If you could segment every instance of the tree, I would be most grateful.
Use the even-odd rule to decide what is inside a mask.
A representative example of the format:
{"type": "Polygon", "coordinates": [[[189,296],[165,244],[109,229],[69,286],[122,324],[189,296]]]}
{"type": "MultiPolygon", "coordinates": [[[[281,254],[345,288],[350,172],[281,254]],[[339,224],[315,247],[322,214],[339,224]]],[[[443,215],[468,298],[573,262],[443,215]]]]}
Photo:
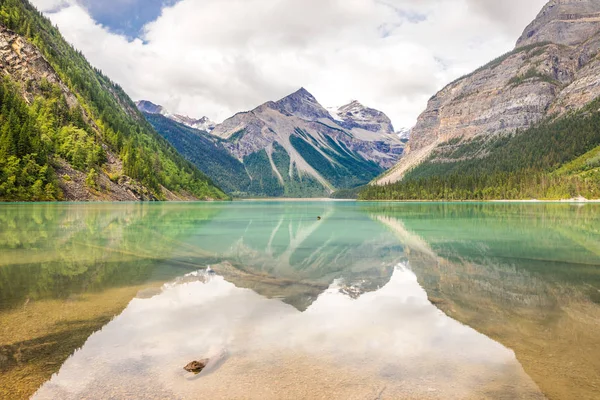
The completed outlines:
{"type": "Polygon", "coordinates": [[[98,174],[94,168],[91,168],[87,176],[85,181],[87,186],[91,188],[96,189],[98,188],[97,179],[98,181],[98,174]]]}

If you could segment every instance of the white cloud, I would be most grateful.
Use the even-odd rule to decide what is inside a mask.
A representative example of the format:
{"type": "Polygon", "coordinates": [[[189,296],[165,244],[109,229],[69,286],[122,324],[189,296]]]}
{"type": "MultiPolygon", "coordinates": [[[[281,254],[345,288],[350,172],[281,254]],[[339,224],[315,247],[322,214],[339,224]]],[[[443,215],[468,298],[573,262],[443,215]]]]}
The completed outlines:
{"type": "Polygon", "coordinates": [[[425,106],[428,98],[448,82],[511,49],[519,35],[544,4],[545,0],[355,0],[185,0],[165,9],[159,18],[145,27],[143,40],[128,41],[94,22],[87,12],[73,0],[33,0],[60,28],[65,37],[84,53],[92,63],[124,87],[134,99],[149,99],[179,113],[222,120],[239,111],[250,109],[268,100],[276,100],[304,85],[326,106],[341,105],[352,98],[388,113],[397,128],[412,125],[425,106]]]}

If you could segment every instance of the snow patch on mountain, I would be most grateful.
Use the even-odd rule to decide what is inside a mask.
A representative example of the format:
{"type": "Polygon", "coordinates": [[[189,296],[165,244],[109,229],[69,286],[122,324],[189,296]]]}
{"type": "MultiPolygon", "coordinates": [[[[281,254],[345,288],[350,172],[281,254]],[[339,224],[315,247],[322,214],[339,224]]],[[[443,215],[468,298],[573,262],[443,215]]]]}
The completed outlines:
{"type": "Polygon", "coordinates": [[[198,119],[193,118],[179,114],[175,114],[170,112],[162,106],[158,105],[146,100],[142,100],[135,103],[137,107],[141,112],[152,114],[160,114],[174,121],[195,129],[210,132],[216,127],[216,123],[205,117],[198,119]]]}
{"type": "Polygon", "coordinates": [[[401,128],[400,130],[396,132],[396,133],[400,139],[404,141],[408,141],[412,132],[412,128],[401,128]]]}

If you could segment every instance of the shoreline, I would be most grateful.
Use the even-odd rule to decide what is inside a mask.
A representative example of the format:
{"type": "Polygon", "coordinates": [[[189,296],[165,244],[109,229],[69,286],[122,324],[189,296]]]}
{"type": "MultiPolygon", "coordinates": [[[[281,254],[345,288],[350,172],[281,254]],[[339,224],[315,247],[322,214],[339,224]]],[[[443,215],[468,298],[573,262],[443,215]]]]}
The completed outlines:
{"type": "Polygon", "coordinates": [[[229,204],[239,202],[330,202],[348,203],[352,202],[361,203],[553,203],[576,204],[589,204],[600,203],[600,199],[580,199],[576,198],[572,199],[548,200],[533,199],[513,200],[500,199],[494,200],[370,200],[348,199],[316,198],[239,198],[228,201],[207,201],[203,200],[185,201],[82,201],[54,201],[50,202],[0,201],[0,205],[49,204],[80,205],[93,204],[91,205],[112,204],[195,204],[199,203],[204,204],[229,204]]]}
{"type": "Polygon", "coordinates": [[[505,200],[499,199],[501,200],[355,200],[358,202],[363,203],[367,203],[371,202],[376,203],[554,203],[577,204],[600,203],[600,199],[586,200],[588,199],[573,199],[551,200],[540,200],[536,199],[524,200],[505,200]]]}
{"type": "Polygon", "coordinates": [[[235,199],[231,202],[256,202],[260,201],[271,202],[356,202],[356,199],[343,199],[321,198],[238,198],[240,199],[235,199]]]}

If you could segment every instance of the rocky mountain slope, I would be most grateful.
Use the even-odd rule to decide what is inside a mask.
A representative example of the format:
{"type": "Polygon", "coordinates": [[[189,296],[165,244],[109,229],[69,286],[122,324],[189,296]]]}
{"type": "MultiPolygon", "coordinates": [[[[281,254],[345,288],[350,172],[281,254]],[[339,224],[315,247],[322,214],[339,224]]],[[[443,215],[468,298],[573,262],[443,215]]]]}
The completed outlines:
{"type": "Polygon", "coordinates": [[[148,114],[157,114],[165,116],[165,117],[194,129],[196,129],[208,132],[212,131],[216,125],[215,123],[205,116],[199,119],[192,118],[184,115],[176,114],[170,112],[162,106],[158,105],[146,100],[142,100],[135,103],[138,109],[142,112],[148,114]]]}
{"type": "Polygon", "coordinates": [[[123,90],[90,65],[81,54],[70,46],[51,23],[26,1],[5,0],[0,3],[0,60],[2,80],[0,87],[0,200],[38,201],[43,200],[143,200],[226,199],[226,195],[190,163],[186,161],[152,129],[123,90]]]}
{"type": "Polygon", "coordinates": [[[484,158],[494,151],[491,144],[516,132],[521,132],[551,117],[555,120],[584,108],[600,95],[600,2],[595,0],[552,0],[545,6],[536,19],[527,27],[514,50],[450,84],[431,98],[427,107],[412,131],[405,155],[398,165],[376,180],[377,185],[397,182],[423,164],[437,164],[440,171],[445,163],[484,158]]]}
{"type": "Polygon", "coordinates": [[[327,196],[337,189],[351,188],[365,184],[396,162],[403,152],[404,143],[395,132],[389,118],[379,111],[368,108],[355,101],[332,112],[328,111],[304,88],[276,102],[268,102],[251,111],[239,113],[218,125],[210,132],[213,139],[196,132],[197,139],[189,138],[186,144],[168,133],[178,129],[179,135],[195,135],[163,120],[150,119],[159,133],[165,137],[184,155],[218,183],[225,185],[224,180],[236,180],[236,187],[229,186],[230,192],[238,196],[306,197],[327,196]],[[243,173],[234,177],[215,170],[216,164],[210,166],[198,159],[199,154],[214,146],[218,147],[219,158],[233,164],[223,154],[223,148],[242,166],[243,173]]]}

